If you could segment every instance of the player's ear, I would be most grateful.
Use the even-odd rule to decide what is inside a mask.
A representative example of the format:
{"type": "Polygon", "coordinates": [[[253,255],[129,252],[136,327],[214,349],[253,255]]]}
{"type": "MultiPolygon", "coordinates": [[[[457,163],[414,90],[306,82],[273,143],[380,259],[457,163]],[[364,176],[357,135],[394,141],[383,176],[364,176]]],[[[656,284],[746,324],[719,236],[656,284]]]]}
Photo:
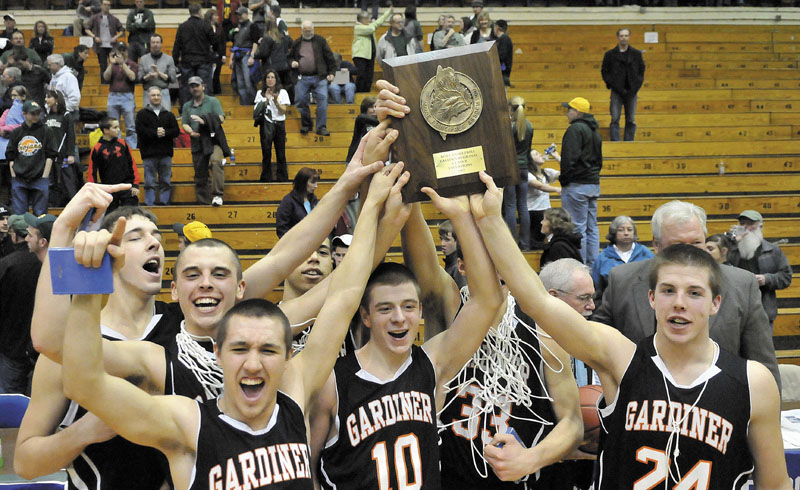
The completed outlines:
{"type": "Polygon", "coordinates": [[[654,291],[651,289],[649,289],[648,294],[649,302],[652,309],[655,310],[655,302],[654,291]]]}
{"type": "Polygon", "coordinates": [[[236,299],[237,301],[241,301],[244,297],[245,290],[246,286],[244,279],[240,279],[238,286],[237,284],[236,299]]]}
{"type": "Polygon", "coordinates": [[[171,299],[174,301],[178,301],[178,294],[175,281],[171,281],[170,288],[171,286],[171,299]]]}
{"type": "Polygon", "coordinates": [[[463,259],[459,258],[457,258],[457,268],[459,272],[462,276],[466,276],[466,272],[465,263],[463,259]]]}
{"type": "Polygon", "coordinates": [[[716,295],[712,300],[712,308],[710,314],[711,316],[716,315],[720,307],[721,303],[721,295],[716,295]]]}
{"type": "Polygon", "coordinates": [[[367,309],[360,305],[359,310],[362,324],[367,328],[371,328],[369,317],[369,313],[367,309]]]}

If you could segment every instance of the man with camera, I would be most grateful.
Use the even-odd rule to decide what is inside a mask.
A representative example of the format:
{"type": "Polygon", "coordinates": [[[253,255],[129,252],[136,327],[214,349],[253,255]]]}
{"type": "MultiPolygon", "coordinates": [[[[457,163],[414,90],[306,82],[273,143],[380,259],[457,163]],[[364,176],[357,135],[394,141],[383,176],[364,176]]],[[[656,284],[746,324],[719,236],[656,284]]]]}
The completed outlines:
{"type": "Polygon", "coordinates": [[[133,149],[137,148],[137,140],[135,126],[135,108],[134,89],[137,78],[138,65],[127,58],[128,52],[127,46],[123,43],[119,43],[113,48],[109,58],[110,63],[103,73],[103,79],[110,84],[107,106],[108,117],[119,120],[122,116],[125,124],[126,141],[129,147],[133,149]]]}

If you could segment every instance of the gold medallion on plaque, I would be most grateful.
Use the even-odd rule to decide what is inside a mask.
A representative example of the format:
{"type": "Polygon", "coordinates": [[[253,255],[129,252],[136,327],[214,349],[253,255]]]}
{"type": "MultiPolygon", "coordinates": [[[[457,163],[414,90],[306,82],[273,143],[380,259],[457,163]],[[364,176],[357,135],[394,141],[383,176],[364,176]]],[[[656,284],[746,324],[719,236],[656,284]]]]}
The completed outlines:
{"type": "Polygon", "coordinates": [[[449,67],[444,69],[440,64],[437,68],[437,74],[424,85],[420,97],[420,105],[422,114],[426,122],[442,136],[445,141],[448,134],[460,134],[473,126],[480,116],[483,105],[483,98],[479,87],[470,77],[449,67]]]}

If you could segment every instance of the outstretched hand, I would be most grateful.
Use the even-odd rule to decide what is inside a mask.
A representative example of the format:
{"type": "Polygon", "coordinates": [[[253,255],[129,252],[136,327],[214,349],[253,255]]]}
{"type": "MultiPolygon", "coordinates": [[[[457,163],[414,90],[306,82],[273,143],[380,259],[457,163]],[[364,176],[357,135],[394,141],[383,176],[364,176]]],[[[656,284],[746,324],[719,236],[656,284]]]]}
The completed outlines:
{"type": "Polygon", "coordinates": [[[410,172],[403,172],[404,166],[403,161],[387,166],[381,171],[377,173],[373,176],[365,202],[365,206],[376,207],[382,206],[387,199],[394,188],[397,187],[397,192],[406,184],[410,177],[410,172]]]}
{"type": "Polygon", "coordinates": [[[112,193],[126,190],[131,188],[131,184],[125,183],[111,185],[91,183],[86,183],[75,195],[69,202],[58,217],[54,225],[57,225],[73,231],[78,229],[87,213],[93,208],[97,210],[92,218],[92,223],[100,219],[105,211],[111,203],[113,199],[112,193]]]}
{"type": "Polygon", "coordinates": [[[427,195],[431,200],[436,209],[443,213],[451,220],[460,215],[469,214],[470,212],[470,204],[467,196],[457,196],[450,198],[442,197],[433,189],[429,187],[424,187],[420,190],[427,195]]]}
{"type": "Polygon", "coordinates": [[[384,80],[377,80],[376,85],[379,90],[378,99],[375,104],[376,114],[379,121],[383,121],[391,117],[401,118],[410,113],[410,109],[406,104],[406,99],[399,95],[399,88],[384,80]]]}
{"type": "Polygon", "coordinates": [[[102,262],[103,256],[107,251],[114,260],[114,268],[118,270],[124,265],[125,255],[121,245],[122,238],[124,234],[126,225],[126,218],[120,217],[115,224],[113,234],[104,229],[90,232],[82,231],[75,236],[73,243],[76,261],[80,264],[88,268],[99,268],[102,262]]]}
{"type": "Polygon", "coordinates": [[[474,194],[470,195],[470,206],[474,217],[476,221],[489,217],[496,216],[501,216],[501,212],[503,196],[502,190],[496,186],[492,177],[483,170],[479,174],[481,180],[487,187],[485,194],[474,194]]]}

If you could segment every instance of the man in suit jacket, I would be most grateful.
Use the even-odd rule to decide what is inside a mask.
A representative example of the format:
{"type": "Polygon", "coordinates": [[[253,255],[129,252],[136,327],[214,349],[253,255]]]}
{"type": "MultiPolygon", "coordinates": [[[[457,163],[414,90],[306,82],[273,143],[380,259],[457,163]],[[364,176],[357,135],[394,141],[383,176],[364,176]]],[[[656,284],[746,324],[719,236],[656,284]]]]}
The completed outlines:
{"type": "MultiPolygon", "coordinates": [[[[758,285],[752,273],[723,264],[722,302],[717,314],[710,319],[710,336],[722,348],[743,358],[760,362],[772,372],[780,389],[780,380],[769,321],[762,305],[758,285]]],[[[591,319],[615,327],[634,343],[656,332],[656,322],[654,312],[650,305],[648,295],[648,278],[653,259],[617,266],[610,271],[609,284],[603,295],[602,303],[591,319]]],[[[671,201],[658,208],[652,217],[653,243],[656,252],[676,243],[685,243],[705,249],[706,215],[702,208],[687,202],[671,201]]]]}

